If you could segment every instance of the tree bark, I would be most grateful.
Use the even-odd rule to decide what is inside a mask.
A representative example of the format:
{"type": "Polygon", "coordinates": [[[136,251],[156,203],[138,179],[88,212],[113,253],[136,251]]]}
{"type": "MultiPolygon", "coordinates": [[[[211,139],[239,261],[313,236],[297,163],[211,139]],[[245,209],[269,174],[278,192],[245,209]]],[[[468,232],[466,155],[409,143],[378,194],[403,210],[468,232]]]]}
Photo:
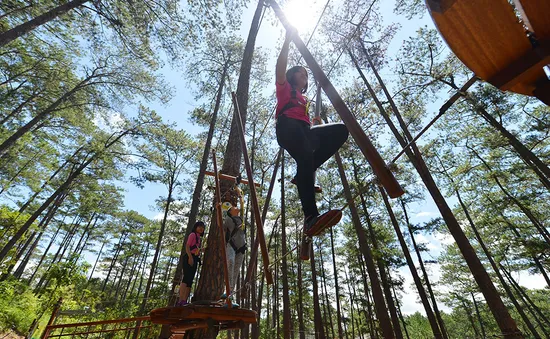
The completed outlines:
{"type": "Polygon", "coordinates": [[[498,178],[496,174],[486,161],[481,157],[479,153],[472,148],[467,145],[466,146],[483,164],[493,179],[497,184],[503,193],[524,213],[531,222],[535,228],[544,239],[549,246],[550,244],[550,233],[545,227],[538,219],[533,213],[530,209],[525,206],[515,197],[506,190],[498,178]]]}
{"type": "Polygon", "coordinates": [[[321,245],[319,247],[320,265],[321,273],[322,278],[325,298],[324,309],[327,309],[324,315],[325,322],[329,328],[326,330],[327,335],[330,331],[332,338],[335,338],[335,334],[334,330],[333,321],[332,322],[333,317],[331,309],[331,304],[328,295],[326,280],[326,276],[324,266],[324,262],[321,245]],[[329,322],[326,321],[327,315],[329,322]]]}
{"type": "Polygon", "coordinates": [[[506,138],[515,151],[526,164],[533,169],[543,184],[550,190],[550,168],[538,157],[491,115],[480,105],[475,102],[470,96],[467,96],[467,100],[477,113],[502,135],[506,138]]]}
{"type": "Polygon", "coordinates": [[[445,325],[438,307],[434,292],[433,292],[427,271],[423,262],[421,254],[414,237],[414,232],[409,221],[408,215],[405,204],[401,199],[401,203],[410,237],[411,237],[411,241],[415,250],[420,267],[423,274],[424,279],[434,310],[435,316],[437,320],[442,335],[444,339],[448,338],[445,325]]]}
{"type": "MultiPolygon", "coordinates": [[[[223,277],[218,273],[222,271],[223,262],[218,254],[220,247],[225,245],[219,240],[219,232],[215,220],[211,225],[208,237],[208,247],[205,252],[203,268],[201,274],[197,287],[195,297],[199,300],[217,300],[223,288],[223,277]]],[[[257,5],[245,47],[237,87],[237,101],[240,109],[243,126],[246,126],[246,120],[248,104],[248,95],[253,53],[256,39],[259,28],[260,19],[263,8],[264,1],[260,0],[257,5]]],[[[233,111],[233,117],[228,141],[224,157],[224,161],[221,172],[233,176],[238,176],[242,157],[242,151],[240,143],[240,135],[239,126],[237,122],[237,106],[233,111]]],[[[189,336],[193,335],[201,339],[212,339],[216,337],[218,332],[216,329],[212,331],[190,331],[189,336]]],[[[221,182],[221,191],[224,192],[232,185],[228,182],[221,182]]]]}
{"type": "Polygon", "coordinates": [[[69,11],[78,7],[89,1],[90,0],[73,0],[54,8],[47,12],[36,17],[31,20],[17,26],[7,31],[0,34],[0,46],[3,46],[21,36],[26,34],[30,32],[36,28],[68,12],[69,11]]]}
{"type": "MultiPolygon", "coordinates": [[[[411,148],[406,150],[406,153],[411,162],[417,170],[425,185],[437,206],[448,228],[454,239],[486,300],[489,307],[503,335],[509,338],[524,338],[514,320],[510,315],[491,279],[463,231],[452,211],[436,184],[415,143],[412,143],[411,148]]],[[[364,53],[368,61],[370,66],[378,80],[407,139],[412,140],[413,138],[410,133],[407,126],[395,104],[392,97],[389,93],[372,62],[365,48],[363,48],[364,53]]],[[[375,100],[380,111],[401,146],[405,147],[408,143],[400,134],[382,106],[371,87],[368,84],[369,91],[375,100]]]]}
{"type": "Polygon", "coordinates": [[[99,76],[94,73],[81,81],[45,109],[37,114],[36,116],[21,127],[14,133],[0,144],[0,156],[4,155],[8,150],[11,147],[24,135],[28,132],[40,122],[46,118],[51,114],[57,110],[59,106],[68,100],[77,92],[87,85],[93,78],[97,77],[99,76]]]}
{"type": "Polygon", "coordinates": [[[314,306],[313,304],[314,314],[315,333],[316,332],[315,339],[326,339],[323,323],[323,319],[321,313],[319,295],[318,289],[317,272],[316,268],[314,250],[310,250],[310,260],[312,276],[313,290],[313,298],[314,306]]]}
{"type": "Polygon", "coordinates": [[[430,305],[428,299],[426,292],[416,269],[404,238],[399,226],[388,198],[384,190],[379,186],[379,190],[382,197],[393,227],[396,234],[404,255],[417,289],[428,318],[434,337],[438,339],[443,337],[436,318],[430,305]]]}
{"type": "Polygon", "coordinates": [[[494,272],[497,276],[500,281],[502,286],[505,290],[509,298],[513,303],[524,322],[531,332],[536,338],[540,338],[535,328],[525,313],[510,289],[508,285],[501,274],[499,269],[494,260],[492,255],[489,251],[480,235],[474,222],[470,215],[468,210],[461,197],[451,177],[446,173],[447,178],[451,181],[451,184],[455,187],[454,189],[458,199],[459,203],[462,208],[479,244],[481,247],[485,255],[489,261],[494,272]]]}
{"type": "MultiPolygon", "coordinates": [[[[283,339],[290,339],[291,335],[291,326],[290,303],[290,299],[288,279],[288,267],[286,254],[287,254],[286,220],[285,191],[285,181],[284,179],[280,181],[281,191],[281,244],[282,248],[281,253],[282,257],[282,263],[281,268],[282,272],[283,298],[283,339]]],[[[281,160],[281,177],[284,178],[285,160],[284,153],[281,160]]]]}
{"type": "Polygon", "coordinates": [[[342,326],[342,318],[340,304],[340,293],[339,288],[338,275],[336,269],[336,259],[334,245],[334,235],[333,228],[330,228],[330,233],[331,249],[333,269],[334,281],[335,285],[336,305],[337,316],[338,334],[338,338],[342,339],[344,338],[344,334],[342,326]]]}
{"type": "Polygon", "coordinates": [[[352,221],[359,240],[359,247],[364,257],[367,267],[367,269],[371,283],[375,307],[375,311],[377,315],[383,335],[385,339],[391,339],[395,338],[394,332],[384,299],[384,296],[379,282],[371,249],[369,247],[366,235],[361,223],[346,176],[340,155],[339,155],[338,151],[335,156],[345,195],[346,198],[349,203],[349,207],[352,217],[352,221]]]}
{"type": "MultiPolygon", "coordinates": [[[[144,294],[144,298],[142,303],[140,307],[139,313],[143,313],[145,311],[147,302],[152,284],[154,279],[158,261],[160,256],[161,246],[164,235],[170,207],[172,201],[173,191],[176,183],[176,179],[173,175],[170,179],[168,190],[168,195],[166,201],[163,218],[161,225],[153,259],[151,266],[149,278],[148,278],[144,294]]],[[[134,332],[134,339],[138,333],[134,332]]]]}

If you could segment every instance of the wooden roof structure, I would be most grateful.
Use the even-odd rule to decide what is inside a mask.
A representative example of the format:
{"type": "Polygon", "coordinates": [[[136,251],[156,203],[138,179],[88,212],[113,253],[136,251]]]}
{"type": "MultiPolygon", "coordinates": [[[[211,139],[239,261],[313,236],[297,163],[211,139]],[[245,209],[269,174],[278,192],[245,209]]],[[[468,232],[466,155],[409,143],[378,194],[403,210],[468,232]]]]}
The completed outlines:
{"type": "Polygon", "coordinates": [[[219,326],[219,330],[225,330],[241,328],[249,324],[253,324],[257,322],[257,313],[252,310],[237,308],[232,308],[224,307],[220,303],[198,304],[193,303],[180,307],[168,307],[155,309],[150,312],[150,319],[152,323],[157,324],[170,325],[172,334],[181,334],[188,330],[201,329],[213,326],[219,326]]]}
{"type": "Polygon", "coordinates": [[[463,63],[479,77],[502,90],[535,96],[550,106],[550,74],[545,74],[544,67],[550,68],[550,0],[515,0],[513,5],[506,0],[426,0],[427,6],[435,24],[451,49],[463,63]]]}

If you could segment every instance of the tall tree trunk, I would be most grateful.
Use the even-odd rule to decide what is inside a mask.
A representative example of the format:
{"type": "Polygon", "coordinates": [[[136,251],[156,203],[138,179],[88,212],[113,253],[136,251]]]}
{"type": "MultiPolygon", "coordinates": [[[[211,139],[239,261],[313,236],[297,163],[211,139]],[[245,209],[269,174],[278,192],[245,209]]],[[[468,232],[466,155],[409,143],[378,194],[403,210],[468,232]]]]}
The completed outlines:
{"type": "Polygon", "coordinates": [[[316,268],[314,250],[310,250],[310,259],[312,278],[313,288],[312,286],[313,292],[313,300],[314,306],[313,304],[314,314],[314,322],[316,335],[315,336],[316,339],[326,339],[323,323],[323,319],[321,313],[319,295],[317,276],[317,272],[316,268]]]}
{"type": "Polygon", "coordinates": [[[23,260],[20,264],[14,274],[14,277],[20,280],[27,266],[43,235],[44,234],[44,230],[42,230],[36,238],[30,249],[27,252],[23,260]]]}
{"type": "Polygon", "coordinates": [[[397,339],[403,339],[403,335],[401,329],[397,309],[393,300],[390,285],[389,273],[389,269],[386,263],[379,259],[378,258],[377,262],[380,274],[380,278],[386,300],[390,314],[391,319],[395,334],[397,339]],[[388,272],[385,270],[388,269],[388,272]]]}
{"type": "Polygon", "coordinates": [[[123,280],[127,265],[130,258],[131,257],[127,256],[124,261],[121,270],[120,277],[118,280],[115,291],[114,298],[118,298],[116,297],[122,294],[120,294],[120,289],[122,285],[123,280]]]}
{"type": "MultiPolygon", "coordinates": [[[[406,153],[411,162],[417,170],[425,185],[437,206],[449,230],[456,242],[466,262],[483,294],[492,313],[503,335],[508,336],[508,338],[524,338],[514,320],[510,315],[491,279],[463,231],[452,211],[436,184],[415,143],[412,143],[406,153]]],[[[362,49],[370,65],[392,108],[394,114],[397,118],[402,129],[408,141],[402,137],[389,117],[369,84],[368,87],[381,113],[401,146],[405,147],[413,138],[408,129],[407,125],[403,119],[384,83],[380,77],[367,52],[366,48],[362,49]]]]}
{"type": "Polygon", "coordinates": [[[88,285],[95,271],[96,266],[99,261],[104,247],[107,242],[108,241],[103,241],[101,246],[100,251],[99,251],[94,264],[91,271],[87,281],[87,285],[88,285]]]}
{"type": "Polygon", "coordinates": [[[6,268],[4,273],[0,276],[0,281],[4,281],[11,273],[12,269],[14,268],[28,248],[33,241],[37,234],[36,230],[35,232],[32,232],[30,236],[26,239],[25,243],[21,245],[17,248],[15,257],[12,259],[12,263],[6,268]]]}
{"type": "MultiPolygon", "coordinates": [[[[298,319],[299,339],[306,339],[305,332],[304,314],[303,295],[304,292],[303,287],[303,278],[302,265],[302,261],[298,255],[297,258],[297,272],[298,306],[297,304],[298,310],[298,319]]],[[[297,244],[299,241],[297,238],[297,244]]]]}
{"type": "Polygon", "coordinates": [[[405,204],[403,200],[401,200],[401,205],[404,213],[405,219],[411,240],[424,278],[424,281],[428,290],[428,294],[429,294],[437,321],[443,337],[444,339],[448,339],[446,328],[440,312],[438,306],[429,278],[428,274],[421,256],[421,254],[414,237],[414,232],[411,226],[405,204]]]}
{"type": "MultiPolygon", "coordinates": [[[[264,284],[265,279],[261,279],[261,282],[257,300],[258,302],[256,306],[257,308],[257,312],[258,316],[257,321],[259,325],[262,322],[260,317],[262,309],[263,294],[264,284]]],[[[266,288],[267,292],[266,293],[266,297],[268,304],[266,309],[267,315],[267,319],[265,323],[269,326],[269,316],[270,312],[269,297],[269,288],[266,288]]],[[[271,245],[274,233],[277,227],[278,218],[275,222],[273,229],[269,238],[268,245],[268,249],[271,249],[271,245]]],[[[257,339],[259,336],[259,329],[258,327],[256,333],[252,332],[252,338],[257,339]]]]}
{"type": "MultiPolygon", "coordinates": [[[[151,266],[149,278],[148,278],[144,294],[144,298],[142,303],[140,307],[139,313],[143,313],[146,309],[147,302],[152,285],[154,279],[158,261],[160,256],[161,246],[164,235],[170,207],[172,201],[173,191],[176,183],[176,179],[172,176],[170,179],[168,190],[168,195],[166,201],[163,218],[161,225],[153,259],[151,266]]],[[[136,338],[138,332],[134,332],[134,339],[136,338]]]]}
{"type": "MultiPolygon", "coordinates": [[[[57,110],[60,105],[69,100],[72,96],[83,88],[87,86],[90,81],[99,75],[93,73],[91,75],[82,80],[45,109],[37,114],[32,119],[22,126],[14,133],[6,139],[0,145],[0,156],[5,155],[8,150],[23,136],[45,119],[57,110]]],[[[1,40],[1,34],[0,36],[0,42],[1,40]]]]}
{"type": "Polygon", "coordinates": [[[474,337],[476,338],[480,337],[480,338],[485,339],[485,332],[481,337],[480,335],[473,318],[473,312],[467,303],[466,299],[464,297],[457,294],[451,292],[451,294],[454,298],[460,302],[465,313],[474,331],[474,337]]]}
{"type": "MultiPolygon", "coordinates": [[[[396,308],[392,298],[389,281],[388,277],[385,270],[387,265],[381,258],[381,253],[378,253],[376,261],[380,274],[380,279],[383,289],[386,301],[387,302],[394,331],[397,339],[403,339],[403,336],[401,330],[396,308]]],[[[366,218],[367,224],[372,245],[375,252],[379,252],[376,237],[370,217],[370,215],[366,207],[366,203],[364,200],[363,196],[361,196],[361,200],[365,218],[366,218]]],[[[356,172],[356,168],[354,168],[354,172],[356,172]]]]}
{"type": "Polygon", "coordinates": [[[403,326],[404,331],[407,338],[407,339],[411,339],[410,338],[405,320],[401,311],[400,302],[397,294],[395,290],[395,286],[393,283],[392,286],[393,296],[396,301],[396,304],[399,317],[403,326]]]}
{"type": "Polygon", "coordinates": [[[31,285],[37,273],[48,253],[51,247],[54,243],[60,230],[61,230],[61,224],[57,229],[53,236],[51,238],[49,243],[34,270],[31,276],[28,281],[29,285],[31,285]]]}
{"type": "Polygon", "coordinates": [[[320,245],[319,248],[319,256],[320,260],[319,265],[321,269],[321,277],[323,280],[323,293],[325,296],[325,301],[323,307],[325,323],[329,327],[325,333],[331,333],[333,338],[337,336],[334,333],[334,326],[332,323],[332,312],[330,308],[330,301],[328,297],[327,282],[325,271],[325,267],[323,257],[323,251],[320,245]],[[326,320],[328,316],[328,321],[326,320]]]}
{"type": "MultiPolygon", "coordinates": [[[[140,271],[141,271],[140,275],[139,284],[137,291],[136,296],[140,296],[141,294],[142,287],[146,269],[147,265],[147,260],[150,244],[151,243],[147,243],[146,249],[143,253],[142,264],[140,267],[140,271]]],[[[132,287],[133,291],[134,287],[132,287]]]]}
{"type": "Polygon", "coordinates": [[[462,208],[479,244],[490,263],[502,286],[505,290],[509,298],[512,302],[526,325],[531,332],[536,338],[540,338],[535,328],[525,313],[500,272],[499,268],[496,264],[491,253],[489,251],[480,235],[474,222],[456,187],[454,182],[450,176],[444,170],[447,177],[450,181],[453,186],[458,199],[459,203],[462,208]]]}
{"type": "Polygon", "coordinates": [[[478,323],[479,322],[482,335],[482,338],[486,339],[486,334],[484,325],[479,309],[477,302],[473,293],[474,292],[470,292],[475,310],[476,311],[476,315],[478,319],[478,323]]]}
{"type": "Polygon", "coordinates": [[[31,20],[17,26],[7,31],[0,34],[0,46],[3,46],[19,37],[28,33],[40,26],[80,6],[89,1],[90,0],[73,0],[58,6],[54,8],[47,12],[36,17],[31,20]]]}
{"type": "MultiPolygon", "coordinates": [[[[203,268],[196,291],[196,298],[202,300],[216,300],[223,289],[223,277],[219,273],[223,268],[223,261],[218,253],[224,244],[219,240],[219,232],[215,221],[213,221],[209,231],[208,240],[209,245],[205,252],[203,268]]],[[[241,113],[243,126],[246,126],[246,120],[248,104],[248,94],[253,53],[256,39],[259,28],[260,19],[263,8],[264,1],[260,0],[257,5],[245,47],[237,87],[237,100],[241,113]]],[[[233,176],[238,176],[240,167],[242,154],[239,133],[239,126],[236,121],[237,113],[236,106],[233,111],[233,117],[227,147],[224,156],[224,162],[222,168],[222,172],[233,176]]],[[[215,329],[211,331],[190,331],[189,334],[202,339],[211,338],[215,338],[218,331],[215,329]]],[[[221,182],[221,192],[226,191],[232,184],[228,182],[221,182]]]]}
{"type": "Polygon", "coordinates": [[[523,289],[513,278],[510,272],[500,264],[499,265],[507,279],[515,290],[520,295],[528,309],[531,313],[545,337],[550,338],[550,335],[545,327],[545,326],[549,326],[550,329],[550,322],[545,314],[542,313],[540,309],[531,299],[528,295],[523,289]],[[543,321],[546,324],[542,324],[543,321]]]}
{"type": "MultiPolygon", "coordinates": [[[[39,241],[51,220],[52,220],[60,205],[67,196],[63,195],[57,198],[53,206],[49,208],[44,217],[39,223],[37,228],[42,230],[40,234],[35,242],[29,251],[29,252],[25,257],[17,270],[14,275],[15,277],[20,278],[27,265],[34,250],[38,244],[38,240],[39,241]]],[[[19,260],[19,258],[16,259],[19,260]]]]}
{"type": "MultiPolygon", "coordinates": [[[[500,216],[501,216],[508,227],[514,234],[517,240],[521,242],[523,246],[527,249],[529,245],[524,237],[520,233],[517,229],[516,226],[511,223],[500,209],[498,212],[500,216]]],[[[550,287],[550,278],[544,268],[542,264],[535,254],[532,258],[537,268],[544,278],[548,287],[550,287]]],[[[494,201],[488,196],[488,200],[494,205],[494,201]]]]}
{"type": "MultiPolygon", "coordinates": [[[[121,298],[121,302],[125,302],[128,292],[132,293],[131,292],[130,288],[134,282],[134,285],[137,279],[136,275],[136,271],[139,269],[139,265],[142,257],[137,254],[133,256],[133,261],[131,270],[129,276],[128,283],[127,283],[122,296],[121,298]]],[[[145,246],[143,244],[139,253],[140,254],[141,254],[145,246]]]]}
{"type": "Polygon", "coordinates": [[[467,145],[466,146],[483,164],[493,179],[497,184],[501,190],[529,219],[535,228],[544,239],[549,246],[550,244],[550,233],[542,223],[538,219],[529,208],[522,204],[519,200],[506,190],[489,164],[481,157],[477,151],[467,145]]]}
{"type": "MultiPolygon", "coordinates": [[[[288,267],[286,254],[287,254],[286,220],[285,191],[285,181],[284,179],[280,181],[281,191],[281,242],[282,248],[281,252],[282,258],[282,264],[281,268],[282,272],[283,298],[283,339],[290,339],[291,335],[291,326],[290,303],[290,299],[288,279],[288,267]]],[[[284,153],[281,160],[281,177],[284,178],[285,160],[284,153]]]]}
{"type": "Polygon", "coordinates": [[[506,138],[509,143],[520,157],[529,167],[533,169],[543,184],[550,189],[550,168],[509,131],[479,104],[475,102],[471,96],[466,96],[467,100],[477,113],[502,135],[506,138]]]}
{"type": "Polygon", "coordinates": [[[339,288],[338,275],[336,269],[336,259],[334,245],[334,235],[333,228],[330,228],[331,253],[332,257],[333,275],[334,276],[336,304],[337,317],[338,333],[338,338],[343,339],[344,335],[342,327],[342,317],[340,305],[340,293],[339,288]]]}
{"type": "MultiPolygon", "coordinates": [[[[240,110],[243,126],[246,126],[248,107],[250,76],[252,66],[252,62],[255,44],[259,28],[261,15],[264,8],[264,0],[259,0],[252,21],[244,51],[236,90],[237,100],[240,110]]],[[[242,151],[240,142],[238,125],[236,119],[238,116],[237,109],[234,108],[230,132],[227,143],[222,170],[222,172],[231,175],[238,175],[241,163],[242,151]]]]}
{"type": "Polygon", "coordinates": [[[385,339],[391,339],[395,338],[394,332],[385,302],[383,293],[380,284],[376,270],[373,255],[368,243],[366,235],[360,220],[344,169],[341,158],[338,152],[336,152],[335,157],[338,167],[339,174],[341,178],[344,192],[349,205],[349,209],[351,213],[353,224],[359,240],[359,248],[364,257],[367,267],[368,274],[371,282],[373,296],[375,307],[375,311],[377,315],[382,333],[385,339]]]}
{"type": "Polygon", "coordinates": [[[372,305],[371,300],[368,283],[367,281],[366,264],[364,263],[363,256],[359,254],[358,259],[359,265],[362,277],[366,300],[367,306],[366,319],[369,327],[369,331],[370,337],[374,339],[378,339],[378,333],[376,327],[374,323],[374,315],[372,309],[372,305]]]}
{"type": "Polygon", "coordinates": [[[118,243],[115,247],[115,253],[112,260],[111,261],[108,272],[103,282],[101,290],[104,292],[107,284],[108,282],[113,269],[115,266],[118,259],[118,257],[122,249],[122,245],[124,240],[126,237],[127,233],[123,232],[120,238],[118,243]]]}
{"type": "Polygon", "coordinates": [[[435,338],[443,338],[442,334],[432,309],[429,303],[424,287],[416,269],[406,243],[399,226],[388,198],[384,190],[379,186],[379,191],[382,196],[385,206],[390,217],[391,223],[396,234],[415,284],[426,313],[435,338]]]}

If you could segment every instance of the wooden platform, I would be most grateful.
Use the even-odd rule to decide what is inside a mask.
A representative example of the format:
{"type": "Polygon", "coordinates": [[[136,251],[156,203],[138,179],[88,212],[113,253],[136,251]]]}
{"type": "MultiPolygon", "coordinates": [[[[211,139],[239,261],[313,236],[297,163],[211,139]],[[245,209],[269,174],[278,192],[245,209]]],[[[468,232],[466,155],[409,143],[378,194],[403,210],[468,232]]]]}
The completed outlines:
{"type": "Polygon", "coordinates": [[[543,66],[550,64],[550,0],[515,0],[518,17],[514,11],[514,7],[505,0],[426,0],[428,7],[435,24],[451,49],[463,63],[477,75],[500,89],[528,95],[537,95],[537,88],[542,95],[540,88],[546,87],[550,82],[544,72],[543,66]],[[533,33],[537,43],[533,45],[527,35],[526,29],[533,33]],[[522,19],[523,23],[519,21],[518,16],[522,19]]]}
{"type": "Polygon", "coordinates": [[[211,326],[219,326],[220,330],[224,330],[241,328],[246,325],[256,323],[257,319],[257,313],[252,310],[236,308],[225,308],[218,304],[211,304],[203,305],[189,304],[182,307],[170,307],[154,309],[150,313],[151,322],[155,324],[171,325],[171,330],[173,334],[178,334],[193,329],[207,328],[211,326]]]}

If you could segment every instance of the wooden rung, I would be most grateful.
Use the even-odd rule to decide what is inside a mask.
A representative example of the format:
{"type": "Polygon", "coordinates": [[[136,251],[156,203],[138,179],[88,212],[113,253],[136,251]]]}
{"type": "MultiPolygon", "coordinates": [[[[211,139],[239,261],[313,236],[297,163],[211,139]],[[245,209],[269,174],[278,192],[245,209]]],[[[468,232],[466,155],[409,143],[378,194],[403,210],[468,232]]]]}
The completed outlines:
{"type": "MultiPolygon", "coordinates": [[[[231,181],[235,181],[236,179],[236,177],[229,175],[221,173],[220,172],[219,178],[225,180],[231,181]]],[[[215,173],[210,171],[205,171],[205,174],[211,176],[215,176],[215,173]]],[[[240,182],[243,184],[247,184],[249,183],[248,180],[243,179],[242,178],[240,182]]],[[[256,188],[257,187],[260,187],[261,185],[257,183],[255,183],[256,188]]]]}

